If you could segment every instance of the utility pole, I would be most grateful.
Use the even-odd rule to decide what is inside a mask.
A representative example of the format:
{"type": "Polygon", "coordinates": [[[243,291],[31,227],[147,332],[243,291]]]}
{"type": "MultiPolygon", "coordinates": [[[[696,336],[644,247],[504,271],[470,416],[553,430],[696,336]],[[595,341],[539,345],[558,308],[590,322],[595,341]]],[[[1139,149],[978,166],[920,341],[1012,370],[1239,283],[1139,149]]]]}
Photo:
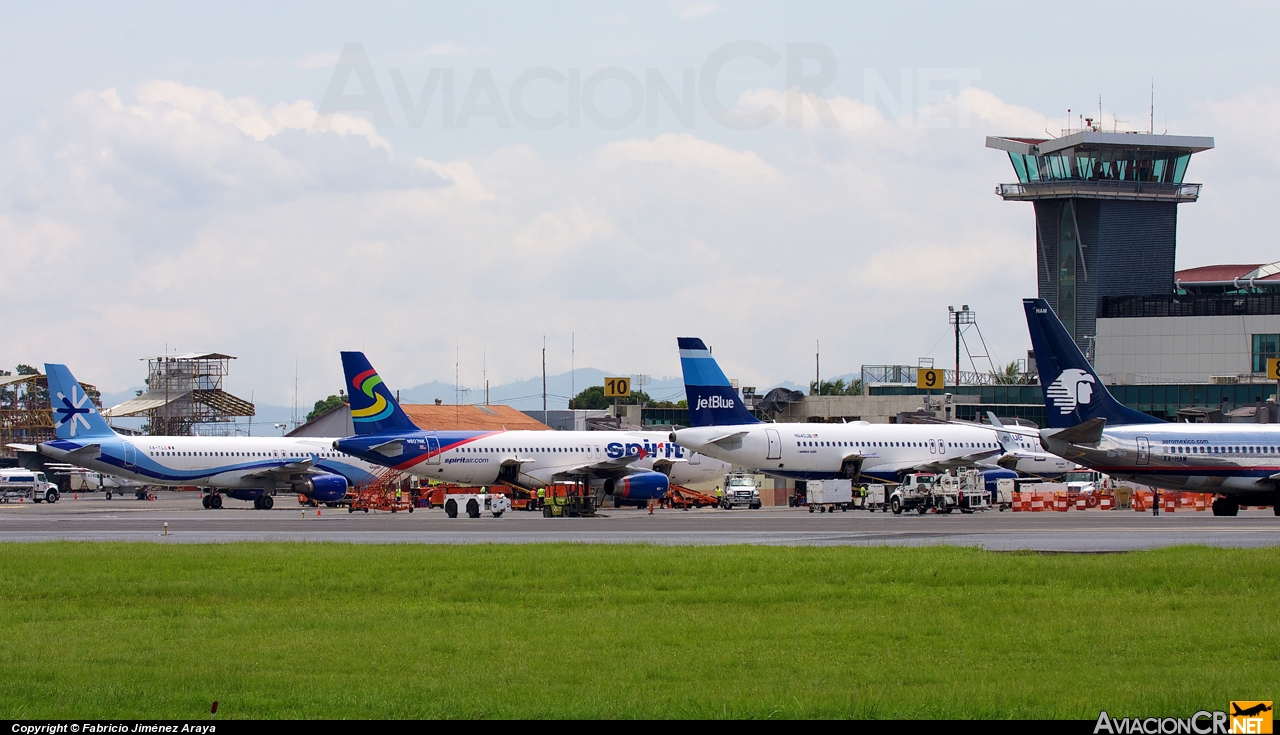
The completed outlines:
{"type": "Polygon", "coordinates": [[[545,353],[545,334],[543,338],[542,359],[542,398],[544,417],[543,423],[546,424],[548,419],[547,410],[546,370],[545,353]]]}
{"type": "Polygon", "coordinates": [[[820,342],[815,339],[815,386],[814,395],[821,395],[820,366],[820,342]]]}

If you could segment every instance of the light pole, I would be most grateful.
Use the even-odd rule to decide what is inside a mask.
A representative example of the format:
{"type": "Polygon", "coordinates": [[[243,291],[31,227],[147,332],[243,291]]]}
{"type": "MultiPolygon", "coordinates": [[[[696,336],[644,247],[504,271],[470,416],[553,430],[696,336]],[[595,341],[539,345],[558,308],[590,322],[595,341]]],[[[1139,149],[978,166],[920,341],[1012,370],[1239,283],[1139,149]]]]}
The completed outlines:
{"type": "Polygon", "coordinates": [[[949,313],[948,317],[949,323],[953,325],[954,329],[955,353],[955,388],[960,387],[960,346],[961,340],[960,335],[962,326],[974,323],[976,319],[976,313],[971,311],[968,305],[963,305],[958,312],[952,305],[948,307],[949,313]]]}

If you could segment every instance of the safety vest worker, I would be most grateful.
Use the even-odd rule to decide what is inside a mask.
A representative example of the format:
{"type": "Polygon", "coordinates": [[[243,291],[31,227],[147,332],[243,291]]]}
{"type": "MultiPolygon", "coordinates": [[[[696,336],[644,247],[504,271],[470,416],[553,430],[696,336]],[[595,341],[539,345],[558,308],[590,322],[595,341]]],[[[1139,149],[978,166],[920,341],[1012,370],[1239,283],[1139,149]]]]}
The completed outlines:
{"type": "Polygon", "coordinates": [[[398,503],[401,499],[402,491],[400,487],[397,484],[395,496],[398,503]]]}
{"type": "Polygon", "coordinates": [[[715,496],[718,500],[722,498],[722,491],[720,487],[721,486],[716,486],[715,489],[715,496]]]}
{"type": "Polygon", "coordinates": [[[546,492],[545,487],[539,487],[537,491],[537,496],[538,504],[541,508],[545,503],[545,498],[546,492]]]}

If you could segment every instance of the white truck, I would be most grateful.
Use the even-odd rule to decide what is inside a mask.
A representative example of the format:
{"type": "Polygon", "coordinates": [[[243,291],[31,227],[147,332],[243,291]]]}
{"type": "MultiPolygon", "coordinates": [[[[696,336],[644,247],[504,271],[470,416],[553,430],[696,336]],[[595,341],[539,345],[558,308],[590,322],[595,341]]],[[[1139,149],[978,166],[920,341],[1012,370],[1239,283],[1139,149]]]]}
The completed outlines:
{"type": "Polygon", "coordinates": [[[806,485],[806,496],[809,512],[833,512],[837,510],[846,511],[853,505],[852,486],[850,479],[836,479],[832,480],[808,481],[806,485]]]}
{"type": "Polygon", "coordinates": [[[43,502],[56,503],[59,498],[57,486],[49,482],[43,472],[14,468],[0,470],[0,503],[21,502],[28,500],[38,503],[43,502]]]}
{"type": "Polygon", "coordinates": [[[930,473],[915,473],[904,476],[902,483],[892,492],[889,501],[890,510],[896,515],[913,510],[923,516],[933,505],[933,499],[932,492],[937,476],[930,473]]]}
{"type": "Polygon", "coordinates": [[[1100,493],[1111,488],[1110,477],[1103,473],[1095,470],[1077,469],[1065,474],[1060,481],[1066,485],[1069,495],[1100,493]]]}
{"type": "Polygon", "coordinates": [[[745,506],[751,509],[759,509],[761,505],[759,486],[753,474],[739,472],[724,475],[724,489],[720,504],[723,509],[731,509],[735,507],[745,506]]]}

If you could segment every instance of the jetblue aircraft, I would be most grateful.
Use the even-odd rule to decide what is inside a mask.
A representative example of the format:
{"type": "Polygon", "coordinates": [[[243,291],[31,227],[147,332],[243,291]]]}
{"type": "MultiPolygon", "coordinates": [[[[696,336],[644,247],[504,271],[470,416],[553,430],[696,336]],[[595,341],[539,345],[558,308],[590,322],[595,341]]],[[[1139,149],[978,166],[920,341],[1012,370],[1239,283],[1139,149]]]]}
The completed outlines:
{"type": "Polygon", "coordinates": [[[967,467],[994,469],[1002,458],[1014,469],[1035,474],[1061,473],[1070,468],[1067,462],[1026,451],[1025,433],[1034,431],[1022,428],[959,423],[875,425],[862,421],[842,424],[788,423],[762,423],[749,413],[701,339],[680,337],[678,341],[692,427],[671,432],[670,440],[738,466],[774,476],[806,480],[868,477],[896,483],[903,474],[967,467]]]}
{"type": "Polygon", "coordinates": [[[1061,457],[1119,478],[1168,489],[1220,494],[1211,507],[1215,515],[1235,516],[1241,505],[1272,505],[1280,516],[1280,426],[1264,424],[1211,424],[1169,423],[1124,406],[1111,395],[1045,300],[1024,298],[1024,307],[1042,385],[1049,428],[1040,430],[1042,446],[1061,457]]]}
{"type": "Polygon", "coordinates": [[[670,483],[684,484],[715,479],[732,470],[730,465],[687,450],[660,432],[593,431],[423,431],[408,418],[362,352],[342,352],[342,359],[351,401],[352,417],[357,435],[333,442],[335,449],[418,476],[452,483],[482,485],[506,482],[535,488],[559,481],[586,476],[596,492],[613,497],[614,505],[643,504],[666,497],[670,483]]]}
{"type": "Polygon", "coordinates": [[[300,494],[319,502],[335,502],[346,496],[348,487],[373,480],[378,467],[332,449],[333,438],[151,436],[147,437],[125,437],[115,432],[101,416],[65,365],[45,364],[56,427],[55,440],[39,444],[37,452],[54,460],[152,485],[171,486],[196,486],[208,489],[202,500],[206,508],[222,508],[222,495],[253,502],[255,508],[266,510],[273,506],[272,495],[277,489],[300,494]]]}

